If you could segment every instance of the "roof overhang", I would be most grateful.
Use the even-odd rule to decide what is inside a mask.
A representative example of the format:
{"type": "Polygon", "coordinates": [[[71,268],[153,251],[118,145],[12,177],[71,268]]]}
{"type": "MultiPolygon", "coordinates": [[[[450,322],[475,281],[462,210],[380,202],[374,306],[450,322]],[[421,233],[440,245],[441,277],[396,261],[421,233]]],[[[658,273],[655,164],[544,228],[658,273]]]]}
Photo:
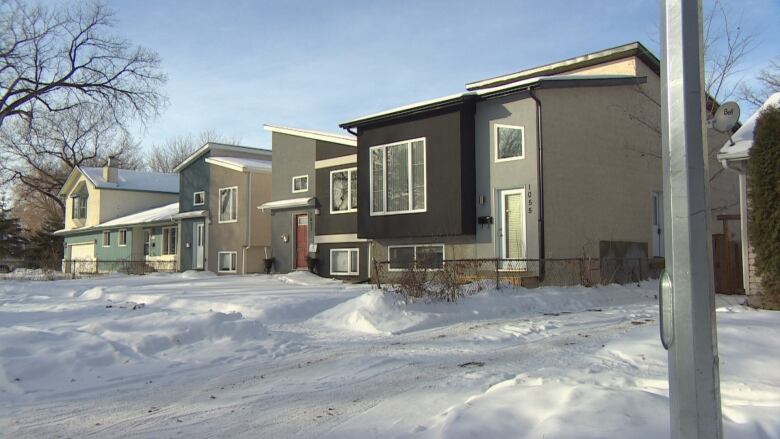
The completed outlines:
{"type": "Polygon", "coordinates": [[[280,200],[267,202],[257,207],[260,211],[269,211],[305,207],[315,207],[316,197],[305,197],[303,198],[280,200]]]}
{"type": "Polygon", "coordinates": [[[85,179],[91,183],[94,187],[94,182],[90,179],[89,175],[81,171],[79,167],[77,166],[72,169],[65,182],[57,195],[62,196],[66,196],[72,189],[82,174],[85,178],[85,179]]]}
{"type": "Polygon", "coordinates": [[[264,124],[263,128],[269,132],[289,135],[340,144],[355,147],[357,144],[355,137],[317,131],[286,127],[268,124],[264,124]]]}
{"type": "Polygon", "coordinates": [[[230,157],[210,157],[205,160],[206,163],[241,172],[247,172],[268,173],[272,172],[270,166],[264,165],[263,166],[233,161],[230,157]]]}
{"type": "Polygon", "coordinates": [[[174,168],[173,172],[178,173],[204,154],[210,150],[216,150],[232,152],[245,152],[254,153],[260,155],[266,155],[270,158],[271,154],[271,150],[267,149],[236,145],[232,145],[213,142],[208,142],[202,146],[189,156],[187,158],[174,168]]]}

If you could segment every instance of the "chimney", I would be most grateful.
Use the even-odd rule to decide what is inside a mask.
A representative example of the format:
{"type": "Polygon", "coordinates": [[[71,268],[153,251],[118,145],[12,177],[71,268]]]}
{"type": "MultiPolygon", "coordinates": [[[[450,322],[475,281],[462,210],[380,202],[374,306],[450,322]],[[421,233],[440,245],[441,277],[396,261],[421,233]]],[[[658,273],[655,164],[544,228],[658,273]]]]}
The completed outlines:
{"type": "Polygon", "coordinates": [[[113,157],[109,157],[107,162],[103,169],[102,176],[105,181],[111,183],[118,183],[118,169],[112,166],[113,157]]]}

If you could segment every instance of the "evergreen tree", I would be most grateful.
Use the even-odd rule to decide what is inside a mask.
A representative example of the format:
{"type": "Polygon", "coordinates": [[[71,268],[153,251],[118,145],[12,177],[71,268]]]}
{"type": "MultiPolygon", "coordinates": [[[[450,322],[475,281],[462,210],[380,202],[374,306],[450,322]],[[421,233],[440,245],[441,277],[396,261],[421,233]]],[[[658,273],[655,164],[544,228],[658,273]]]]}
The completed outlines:
{"type": "Polygon", "coordinates": [[[62,257],[63,243],[63,237],[54,235],[55,231],[62,229],[63,225],[63,218],[55,213],[51,213],[44,221],[39,230],[35,231],[30,237],[30,241],[27,252],[27,259],[44,268],[57,268],[62,257]]]}
{"type": "Polygon", "coordinates": [[[27,241],[22,235],[22,229],[17,218],[12,217],[9,210],[5,206],[5,200],[0,198],[0,259],[9,258],[22,258],[27,241]]]}
{"type": "Polygon", "coordinates": [[[756,268],[762,282],[763,291],[762,306],[780,309],[780,107],[770,107],[761,113],[757,121],[754,136],[754,142],[750,152],[748,168],[751,210],[749,218],[750,222],[750,239],[756,255],[756,268]]]}

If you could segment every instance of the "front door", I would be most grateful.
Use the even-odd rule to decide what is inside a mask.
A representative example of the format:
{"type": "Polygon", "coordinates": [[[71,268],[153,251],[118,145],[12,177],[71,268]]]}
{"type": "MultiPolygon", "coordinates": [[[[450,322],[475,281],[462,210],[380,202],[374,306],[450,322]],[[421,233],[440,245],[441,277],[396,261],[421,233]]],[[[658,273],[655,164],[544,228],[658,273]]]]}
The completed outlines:
{"type": "Polygon", "coordinates": [[[295,216],[295,268],[307,268],[308,242],[308,214],[300,214],[295,216]]]}
{"type": "Polygon", "coordinates": [[[663,198],[661,192],[652,192],[652,237],[653,249],[652,249],[654,257],[664,257],[664,248],[663,225],[664,221],[663,208],[663,198]]]}
{"type": "Polygon", "coordinates": [[[500,255],[502,259],[509,259],[509,261],[502,261],[502,267],[506,270],[525,270],[527,265],[525,261],[510,261],[513,259],[526,259],[525,225],[525,193],[524,189],[500,190],[500,210],[501,226],[499,230],[500,246],[501,251],[500,255]]]}
{"type": "Polygon", "coordinates": [[[193,266],[194,269],[204,269],[205,243],[205,227],[204,223],[199,223],[194,224],[193,239],[194,243],[193,256],[194,259],[193,266]]]}

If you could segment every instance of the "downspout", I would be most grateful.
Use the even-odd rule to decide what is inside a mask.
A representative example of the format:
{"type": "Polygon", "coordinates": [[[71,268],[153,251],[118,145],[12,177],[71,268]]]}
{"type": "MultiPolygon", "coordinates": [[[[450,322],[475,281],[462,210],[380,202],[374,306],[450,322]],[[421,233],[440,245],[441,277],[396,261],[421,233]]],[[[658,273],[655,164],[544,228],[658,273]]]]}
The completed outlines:
{"type": "Polygon", "coordinates": [[[251,207],[252,193],[252,172],[248,170],[247,175],[247,207],[246,211],[247,213],[245,233],[245,244],[242,248],[242,274],[246,275],[246,257],[248,249],[251,248],[251,227],[252,211],[251,207]]]}
{"type": "Polygon", "coordinates": [[[537,159],[538,211],[538,245],[539,243],[538,257],[540,261],[539,268],[539,282],[544,281],[546,272],[545,263],[545,240],[544,217],[544,190],[543,167],[543,146],[542,123],[542,104],[535,92],[534,88],[529,88],[529,94],[536,104],[537,159]]]}

